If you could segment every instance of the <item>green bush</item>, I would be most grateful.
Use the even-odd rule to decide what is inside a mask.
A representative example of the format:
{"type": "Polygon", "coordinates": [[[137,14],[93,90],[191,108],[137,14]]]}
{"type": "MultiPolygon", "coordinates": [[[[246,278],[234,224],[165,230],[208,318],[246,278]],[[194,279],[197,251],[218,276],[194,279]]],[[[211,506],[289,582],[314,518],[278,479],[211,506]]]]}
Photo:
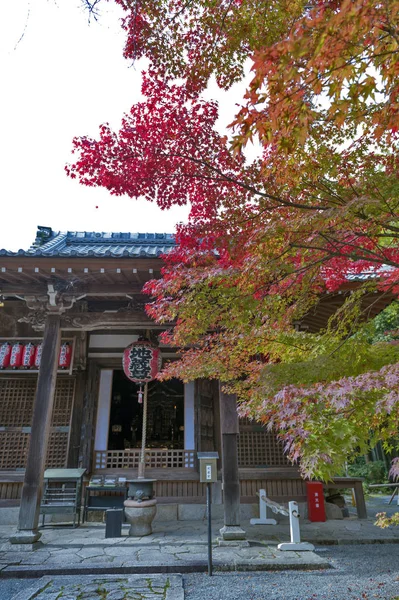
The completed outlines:
{"type": "Polygon", "coordinates": [[[366,463],[364,457],[358,457],[354,463],[348,466],[348,476],[359,477],[364,478],[364,484],[367,491],[377,492],[379,491],[386,493],[387,488],[378,488],[369,490],[369,484],[380,484],[388,482],[388,470],[385,463],[382,461],[377,461],[366,463]]]}

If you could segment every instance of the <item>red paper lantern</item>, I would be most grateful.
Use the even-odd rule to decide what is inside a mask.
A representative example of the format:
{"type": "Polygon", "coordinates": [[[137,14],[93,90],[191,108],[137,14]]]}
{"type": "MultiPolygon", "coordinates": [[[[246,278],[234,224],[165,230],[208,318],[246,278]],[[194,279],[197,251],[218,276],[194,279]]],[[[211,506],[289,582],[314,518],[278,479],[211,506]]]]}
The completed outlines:
{"type": "Polygon", "coordinates": [[[11,344],[8,342],[4,342],[0,347],[0,369],[5,369],[9,366],[10,362],[11,354],[11,344]]]}
{"type": "Polygon", "coordinates": [[[146,341],[138,341],[133,343],[124,350],[123,359],[123,369],[126,376],[132,381],[140,384],[148,382],[154,379],[161,367],[161,354],[159,348],[155,346],[150,342],[146,341]]]}
{"type": "Polygon", "coordinates": [[[35,355],[35,351],[36,349],[34,344],[29,342],[29,343],[24,345],[22,355],[22,367],[27,369],[31,368],[34,364],[35,355]]]}
{"type": "Polygon", "coordinates": [[[67,369],[70,367],[72,356],[72,350],[71,346],[69,342],[65,342],[61,344],[59,356],[59,368],[63,369],[67,369]]]}
{"type": "Polygon", "coordinates": [[[16,369],[20,367],[22,363],[23,344],[19,342],[12,344],[12,346],[10,360],[10,367],[14,369],[16,369]]]}
{"type": "Polygon", "coordinates": [[[37,370],[40,366],[42,351],[42,343],[41,343],[36,346],[34,358],[34,365],[37,370]]]}

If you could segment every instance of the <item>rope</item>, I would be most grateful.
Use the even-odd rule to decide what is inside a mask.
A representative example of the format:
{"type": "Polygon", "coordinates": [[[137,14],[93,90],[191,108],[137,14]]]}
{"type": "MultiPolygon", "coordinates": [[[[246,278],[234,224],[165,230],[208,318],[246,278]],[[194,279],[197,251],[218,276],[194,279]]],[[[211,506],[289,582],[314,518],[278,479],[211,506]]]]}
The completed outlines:
{"type": "Polygon", "coordinates": [[[289,511],[283,506],[271,500],[265,496],[263,495],[261,496],[258,491],[256,494],[261,500],[265,502],[268,507],[271,508],[272,512],[276,514],[280,513],[281,514],[285,516],[289,516],[289,511]]]}
{"type": "Polygon", "coordinates": [[[146,443],[147,421],[147,404],[148,388],[148,384],[146,381],[144,388],[143,412],[142,435],[142,442],[140,455],[139,474],[139,478],[144,478],[145,462],[145,449],[146,443]]]}

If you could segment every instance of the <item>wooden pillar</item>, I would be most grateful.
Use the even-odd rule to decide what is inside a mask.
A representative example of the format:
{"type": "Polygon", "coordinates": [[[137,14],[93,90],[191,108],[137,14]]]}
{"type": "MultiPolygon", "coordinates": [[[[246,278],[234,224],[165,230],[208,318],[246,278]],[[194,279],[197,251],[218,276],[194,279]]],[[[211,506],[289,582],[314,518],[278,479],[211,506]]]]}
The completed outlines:
{"type": "Polygon", "coordinates": [[[221,423],[222,445],[222,464],[224,507],[224,526],[219,532],[224,540],[238,540],[245,539],[245,532],[240,526],[240,492],[238,462],[238,441],[239,427],[236,396],[231,394],[226,394],[222,391],[221,384],[219,384],[220,417],[221,423]]]}
{"type": "Polygon", "coordinates": [[[92,469],[95,428],[96,412],[97,408],[100,378],[100,370],[98,364],[89,360],[86,385],[83,401],[83,417],[81,429],[81,440],[79,454],[79,468],[85,468],[89,474],[92,469]]]}
{"type": "Polygon", "coordinates": [[[82,371],[77,374],[76,381],[73,406],[70,427],[70,432],[68,448],[67,465],[68,468],[77,468],[79,465],[79,456],[81,440],[81,432],[83,416],[83,406],[86,384],[86,371],[82,371]]]}
{"type": "Polygon", "coordinates": [[[222,466],[222,456],[223,452],[222,448],[221,425],[221,419],[220,406],[219,385],[217,381],[212,381],[213,401],[213,408],[214,430],[214,449],[219,453],[219,458],[217,462],[218,470],[220,470],[222,466]]]}
{"type": "Polygon", "coordinates": [[[34,544],[42,535],[37,531],[47,450],[53,407],[60,342],[60,314],[48,314],[46,320],[44,334],[41,360],[35,399],[34,401],[30,443],[21,500],[17,532],[9,539],[12,544],[34,544]]]}

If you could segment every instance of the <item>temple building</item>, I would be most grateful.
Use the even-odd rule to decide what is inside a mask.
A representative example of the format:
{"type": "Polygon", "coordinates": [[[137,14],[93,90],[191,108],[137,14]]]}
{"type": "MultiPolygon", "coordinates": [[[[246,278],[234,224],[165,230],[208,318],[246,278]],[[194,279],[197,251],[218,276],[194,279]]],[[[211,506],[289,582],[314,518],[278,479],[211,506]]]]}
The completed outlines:
{"type": "MultiPolygon", "coordinates": [[[[51,228],[39,227],[32,248],[15,252],[0,250],[0,500],[22,500],[24,515],[20,515],[19,530],[35,532],[44,468],[82,467],[86,469],[87,477],[104,474],[131,477],[137,475],[141,441],[142,407],[137,400],[138,386],[126,378],[122,370],[123,350],[141,336],[157,344],[159,334],[165,327],[155,323],[145,314],[144,305],[149,299],[142,294],[143,283],[160,275],[163,258],[174,246],[174,235],[159,233],[132,233],[54,232],[51,228]]],[[[239,524],[238,505],[258,503],[256,492],[265,488],[273,500],[306,499],[306,487],[296,468],[289,464],[273,434],[257,423],[237,419],[235,399],[222,393],[216,381],[198,380],[184,384],[178,380],[163,382],[154,380],[149,385],[146,454],[146,476],[156,479],[156,496],[160,504],[201,504],[205,502],[206,484],[200,483],[197,461],[198,451],[218,451],[221,483],[214,485],[214,501],[225,504],[225,524],[232,527],[239,524]]],[[[345,293],[332,295],[320,302],[318,310],[304,319],[300,326],[309,331],[317,331],[343,301],[345,293]]],[[[374,295],[370,310],[376,315],[390,301],[386,296],[376,300],[374,295]]],[[[161,346],[162,361],[170,361],[177,357],[176,348],[161,346]]]]}

